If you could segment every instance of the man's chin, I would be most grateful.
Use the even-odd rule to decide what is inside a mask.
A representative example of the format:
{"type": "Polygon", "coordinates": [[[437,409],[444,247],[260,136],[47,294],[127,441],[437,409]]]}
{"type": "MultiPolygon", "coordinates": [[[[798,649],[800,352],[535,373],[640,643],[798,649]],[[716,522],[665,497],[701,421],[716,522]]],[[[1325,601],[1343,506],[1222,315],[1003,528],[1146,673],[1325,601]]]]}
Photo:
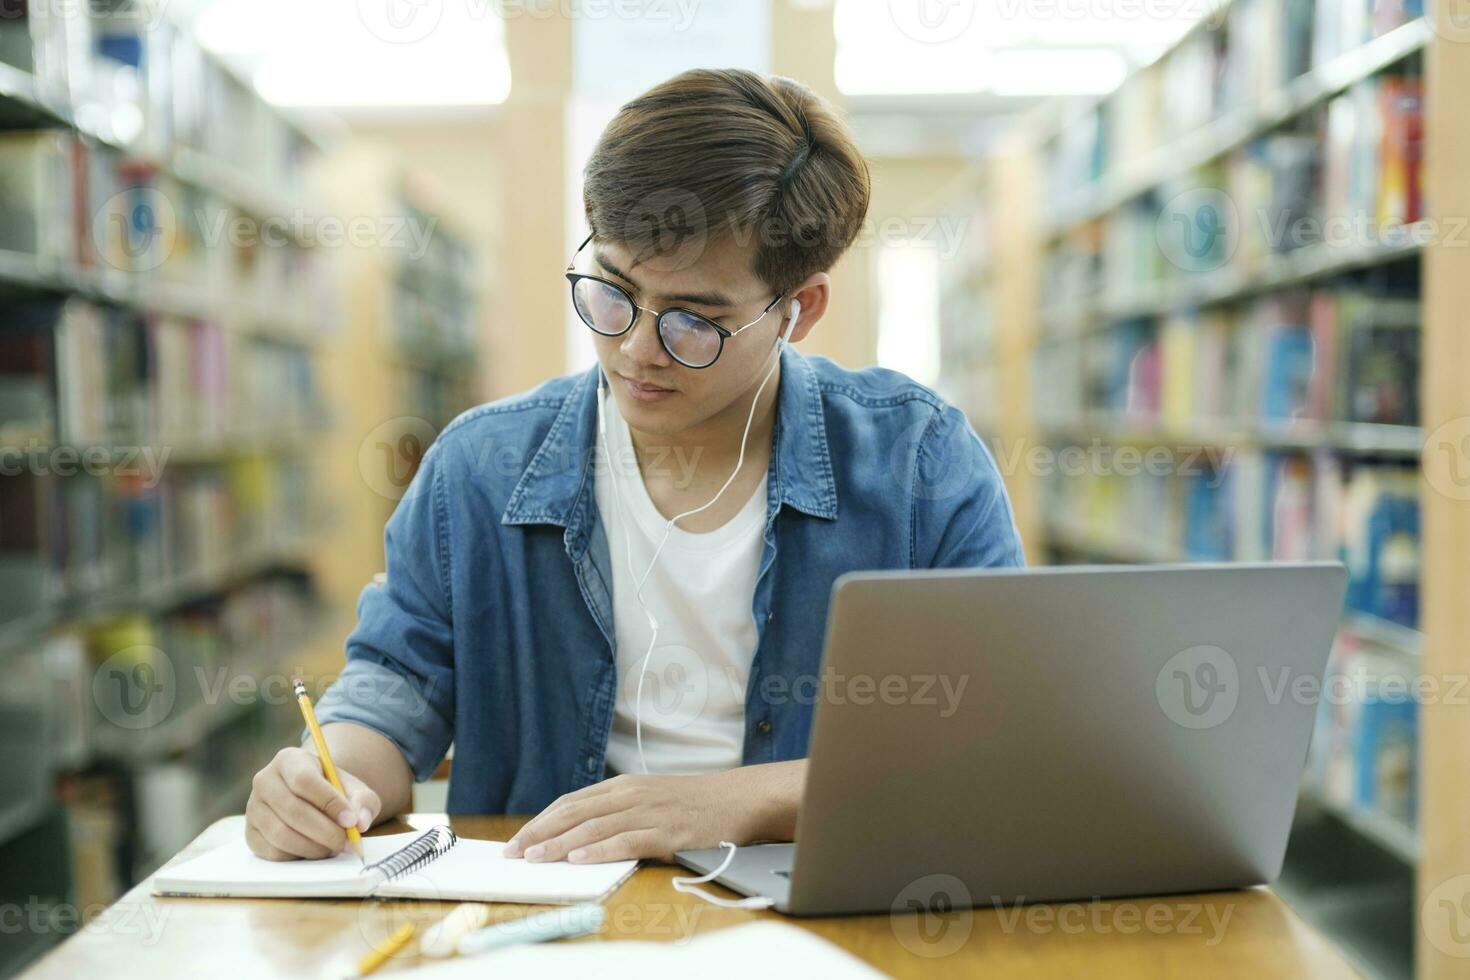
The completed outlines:
{"type": "Polygon", "coordinates": [[[626,396],[618,397],[618,409],[630,427],[646,435],[673,436],[690,427],[687,407],[680,404],[683,400],[677,392],[670,396],[652,403],[638,401],[626,396]]]}

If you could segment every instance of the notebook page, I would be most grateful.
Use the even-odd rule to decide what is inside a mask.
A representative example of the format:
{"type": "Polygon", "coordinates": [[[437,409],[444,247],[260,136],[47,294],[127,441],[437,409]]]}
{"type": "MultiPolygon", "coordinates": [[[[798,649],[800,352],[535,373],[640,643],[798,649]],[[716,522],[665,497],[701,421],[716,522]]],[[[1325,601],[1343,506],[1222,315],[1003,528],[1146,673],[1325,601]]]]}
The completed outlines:
{"type": "Polygon", "coordinates": [[[384,884],[375,891],[378,896],[470,901],[494,901],[536,904],[566,904],[600,899],[624,880],[637,866],[636,860],[598,864],[572,864],[565,862],[534,863],[503,857],[504,843],[460,838],[454,848],[433,862],[409,875],[384,884]]]}
{"type": "MultiPolygon", "coordinates": [[[[346,853],[319,860],[271,861],[255,856],[242,838],[222,845],[198,857],[161,870],[153,878],[153,893],[234,897],[328,897],[366,894],[380,875],[364,875],[357,855],[346,853]]],[[[417,832],[363,838],[364,852],[369,864],[386,858],[422,835],[417,832]]]]}

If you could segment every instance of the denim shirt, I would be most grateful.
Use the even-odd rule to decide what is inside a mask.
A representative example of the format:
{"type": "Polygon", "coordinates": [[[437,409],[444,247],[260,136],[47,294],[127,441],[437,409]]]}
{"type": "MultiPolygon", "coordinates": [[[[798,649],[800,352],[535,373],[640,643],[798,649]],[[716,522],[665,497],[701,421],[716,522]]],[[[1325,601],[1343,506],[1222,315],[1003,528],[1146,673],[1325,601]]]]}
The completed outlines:
{"type": "MultiPolygon", "coordinates": [[[[418,781],[429,778],[453,741],[454,755],[448,798],[449,812],[531,813],[602,777],[617,688],[609,551],[594,492],[597,438],[597,368],[465,412],[440,433],[386,527],[386,581],[366,588],[358,603],[358,624],[347,640],[347,666],[318,706],[321,722],[353,722],[381,732],[402,751],[418,781]]],[[[1021,565],[1023,557],[1007,496],[993,459],[959,410],[902,374],[882,369],[851,371],[787,347],[783,354],[767,488],[763,551],[751,607],[758,638],[747,686],[743,758],[746,765],[802,758],[807,753],[831,587],[837,576],[852,570],[1021,565]]]]}

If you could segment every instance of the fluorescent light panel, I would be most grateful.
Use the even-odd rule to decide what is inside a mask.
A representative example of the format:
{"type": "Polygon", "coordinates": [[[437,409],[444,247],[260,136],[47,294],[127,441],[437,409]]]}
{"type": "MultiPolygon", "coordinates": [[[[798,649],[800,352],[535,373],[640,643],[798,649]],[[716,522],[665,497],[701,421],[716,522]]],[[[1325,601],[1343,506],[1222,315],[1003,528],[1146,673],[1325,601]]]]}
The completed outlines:
{"type": "Polygon", "coordinates": [[[436,106],[490,105],[504,102],[511,84],[503,28],[493,3],[443,0],[221,0],[202,11],[195,25],[201,45],[225,58],[252,67],[255,84],[263,98],[278,105],[303,107],[436,106]]]}
{"type": "Polygon", "coordinates": [[[837,43],[836,80],[840,90],[851,95],[992,94],[1008,96],[1103,93],[1121,83],[1131,62],[1149,61],[1202,18],[1214,15],[1221,0],[836,0],[834,19],[837,43]]]}

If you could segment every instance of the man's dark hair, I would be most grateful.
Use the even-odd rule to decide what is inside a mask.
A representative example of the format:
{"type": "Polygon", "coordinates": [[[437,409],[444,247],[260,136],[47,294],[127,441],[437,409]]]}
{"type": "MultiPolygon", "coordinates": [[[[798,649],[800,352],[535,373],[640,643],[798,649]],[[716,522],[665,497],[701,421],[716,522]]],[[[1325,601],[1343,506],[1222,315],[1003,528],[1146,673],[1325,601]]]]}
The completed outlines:
{"type": "Polygon", "coordinates": [[[654,257],[682,256],[686,265],[696,259],[704,244],[723,239],[757,243],[753,271],[775,292],[785,292],[815,272],[829,270],[856,237],[867,212],[870,195],[869,170],[850,133],[830,104],[798,81],[741,70],[700,70],[685,71],[624,105],[604,131],[586,167],[584,189],[585,215],[596,240],[623,243],[644,261],[654,257]]]}

